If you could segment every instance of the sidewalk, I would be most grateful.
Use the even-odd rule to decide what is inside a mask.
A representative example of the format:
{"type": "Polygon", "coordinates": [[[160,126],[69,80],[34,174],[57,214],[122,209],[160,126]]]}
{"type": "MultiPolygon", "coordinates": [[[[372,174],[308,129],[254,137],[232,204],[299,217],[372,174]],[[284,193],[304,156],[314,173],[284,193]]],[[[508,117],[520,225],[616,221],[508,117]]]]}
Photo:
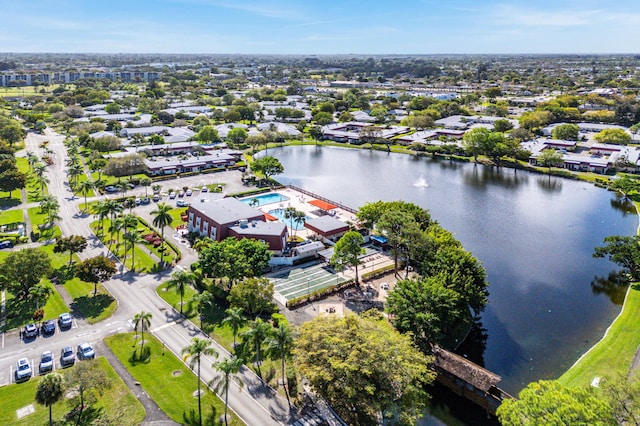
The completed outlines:
{"type": "Polygon", "coordinates": [[[173,422],[156,404],[135,380],[102,340],[96,345],[97,353],[104,355],[114,369],[144,407],[146,415],[142,425],[154,425],[163,426],[178,425],[178,423],[173,422]]]}

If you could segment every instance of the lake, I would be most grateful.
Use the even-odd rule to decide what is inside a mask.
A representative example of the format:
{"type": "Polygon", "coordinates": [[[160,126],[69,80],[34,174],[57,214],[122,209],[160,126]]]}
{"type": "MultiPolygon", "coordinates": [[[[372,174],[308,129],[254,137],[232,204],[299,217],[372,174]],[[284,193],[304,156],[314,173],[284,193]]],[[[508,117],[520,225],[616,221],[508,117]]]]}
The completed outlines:
{"type": "Polygon", "coordinates": [[[638,226],[637,216],[615,194],[587,183],[505,168],[493,168],[466,163],[366,150],[309,146],[291,146],[268,150],[268,154],[277,157],[284,166],[285,172],[275,178],[282,183],[295,185],[354,208],[375,200],[404,200],[428,209],[434,218],[482,262],[487,271],[489,284],[489,302],[481,317],[481,328],[473,334],[479,337],[461,348],[465,355],[503,377],[500,387],[515,395],[530,381],[556,378],[576,361],[578,357],[599,339],[620,310],[608,295],[594,287],[593,279],[607,276],[620,268],[606,260],[592,258],[594,246],[602,245],[603,238],[610,235],[634,235],[638,226]]]}

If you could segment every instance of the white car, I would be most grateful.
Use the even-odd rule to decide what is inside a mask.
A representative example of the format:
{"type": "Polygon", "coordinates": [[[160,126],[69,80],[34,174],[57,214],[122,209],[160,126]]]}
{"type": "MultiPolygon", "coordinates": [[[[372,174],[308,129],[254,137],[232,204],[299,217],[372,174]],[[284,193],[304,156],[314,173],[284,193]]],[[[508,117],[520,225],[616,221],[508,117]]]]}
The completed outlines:
{"type": "Polygon", "coordinates": [[[175,192],[171,192],[169,195],[170,200],[171,199],[175,199],[177,195],[175,192]]]}
{"type": "Polygon", "coordinates": [[[16,382],[24,380],[28,380],[32,374],[31,367],[27,358],[22,358],[17,361],[15,375],[16,382]]]}
{"type": "Polygon", "coordinates": [[[41,374],[45,372],[52,371],[53,369],[54,362],[53,353],[50,351],[46,351],[42,353],[40,362],[39,366],[39,370],[41,374]]]}
{"type": "Polygon", "coordinates": [[[382,284],[381,282],[380,288],[384,290],[389,290],[389,284],[384,282],[382,284]]]}

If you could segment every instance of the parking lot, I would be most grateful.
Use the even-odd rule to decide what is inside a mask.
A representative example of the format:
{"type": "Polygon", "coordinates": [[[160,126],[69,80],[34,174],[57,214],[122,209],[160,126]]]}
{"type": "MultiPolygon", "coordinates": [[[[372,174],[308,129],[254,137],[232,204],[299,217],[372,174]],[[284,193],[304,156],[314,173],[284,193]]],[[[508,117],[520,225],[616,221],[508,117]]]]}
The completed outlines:
{"type": "MultiPolygon", "coordinates": [[[[26,358],[30,366],[31,374],[29,378],[20,381],[26,381],[41,374],[39,368],[42,352],[51,351],[53,356],[52,372],[63,367],[60,362],[62,347],[69,346],[73,349],[75,362],[83,358],[76,354],[78,345],[86,343],[93,347],[100,340],[92,337],[96,332],[83,332],[83,328],[75,318],[71,318],[70,327],[61,327],[58,321],[54,321],[55,327],[54,332],[44,333],[38,328],[36,336],[26,337],[24,328],[4,334],[3,345],[3,354],[8,356],[3,361],[3,365],[9,365],[8,370],[0,372],[0,386],[16,382],[16,372],[18,360],[26,358]]],[[[45,374],[51,371],[41,373],[45,374]]]]}

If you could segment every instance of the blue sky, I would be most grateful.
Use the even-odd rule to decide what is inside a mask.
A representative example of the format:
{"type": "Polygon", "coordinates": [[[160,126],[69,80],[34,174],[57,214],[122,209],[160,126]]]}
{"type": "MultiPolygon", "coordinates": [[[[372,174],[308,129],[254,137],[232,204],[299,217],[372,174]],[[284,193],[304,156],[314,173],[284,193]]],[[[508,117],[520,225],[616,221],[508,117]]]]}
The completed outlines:
{"type": "Polygon", "coordinates": [[[0,51],[11,52],[188,53],[337,54],[355,53],[360,54],[523,53],[640,53],[640,0],[472,0],[429,0],[363,1],[341,0],[67,0],[0,0],[0,51]]]}

